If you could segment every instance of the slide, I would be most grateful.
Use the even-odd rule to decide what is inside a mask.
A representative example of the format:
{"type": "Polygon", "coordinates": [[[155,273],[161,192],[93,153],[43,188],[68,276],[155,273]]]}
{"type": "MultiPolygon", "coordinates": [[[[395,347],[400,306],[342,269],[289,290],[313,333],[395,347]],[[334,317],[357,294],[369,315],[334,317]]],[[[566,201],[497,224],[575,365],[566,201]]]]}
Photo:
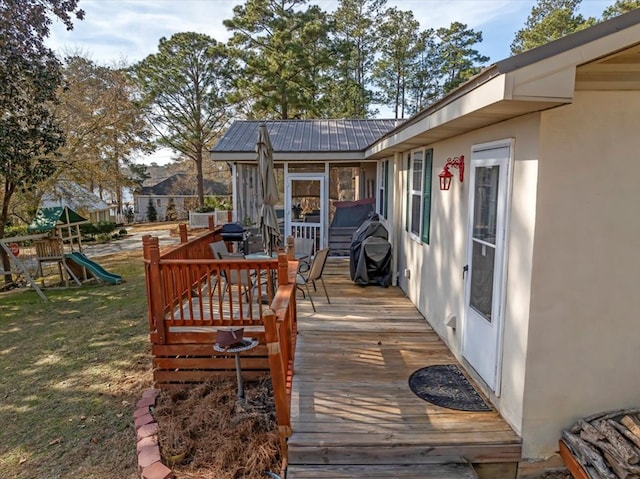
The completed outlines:
{"type": "Polygon", "coordinates": [[[122,282],[122,277],[118,275],[110,273],[97,263],[91,260],[85,255],[79,252],[73,252],[65,255],[67,259],[72,261],[79,265],[84,267],[88,270],[97,278],[111,284],[118,284],[122,282]]]}

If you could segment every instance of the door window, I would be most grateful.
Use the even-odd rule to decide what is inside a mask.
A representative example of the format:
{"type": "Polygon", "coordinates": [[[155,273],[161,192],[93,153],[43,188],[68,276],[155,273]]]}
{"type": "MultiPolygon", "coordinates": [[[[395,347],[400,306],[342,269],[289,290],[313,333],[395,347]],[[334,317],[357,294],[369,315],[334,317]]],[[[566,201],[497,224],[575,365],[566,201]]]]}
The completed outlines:
{"type": "Polygon", "coordinates": [[[470,286],[470,306],[480,313],[485,320],[491,322],[494,278],[497,214],[497,206],[500,165],[476,168],[475,173],[474,206],[473,221],[471,271],[470,286]]]}

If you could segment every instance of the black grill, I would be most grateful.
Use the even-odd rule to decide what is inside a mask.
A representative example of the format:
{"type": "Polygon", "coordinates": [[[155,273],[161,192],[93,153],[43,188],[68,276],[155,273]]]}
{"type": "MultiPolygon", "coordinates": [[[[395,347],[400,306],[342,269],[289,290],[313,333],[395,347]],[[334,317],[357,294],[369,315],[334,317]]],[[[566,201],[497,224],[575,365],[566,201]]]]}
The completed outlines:
{"type": "Polygon", "coordinates": [[[221,236],[224,241],[235,242],[239,242],[242,249],[242,251],[246,251],[246,242],[248,237],[248,233],[242,224],[238,223],[228,223],[223,225],[221,231],[221,236]]]}

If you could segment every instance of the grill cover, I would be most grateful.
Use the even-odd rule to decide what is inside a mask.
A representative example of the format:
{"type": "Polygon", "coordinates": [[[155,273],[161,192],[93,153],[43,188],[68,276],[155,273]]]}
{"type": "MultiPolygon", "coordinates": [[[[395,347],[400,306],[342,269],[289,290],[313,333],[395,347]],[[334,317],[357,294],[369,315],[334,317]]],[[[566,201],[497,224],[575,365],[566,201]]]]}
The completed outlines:
{"type": "Polygon", "coordinates": [[[388,240],[388,231],[379,221],[378,215],[373,215],[360,226],[353,235],[350,250],[350,272],[352,281],[360,285],[376,284],[387,287],[392,283],[392,253],[391,246],[388,240]]]}

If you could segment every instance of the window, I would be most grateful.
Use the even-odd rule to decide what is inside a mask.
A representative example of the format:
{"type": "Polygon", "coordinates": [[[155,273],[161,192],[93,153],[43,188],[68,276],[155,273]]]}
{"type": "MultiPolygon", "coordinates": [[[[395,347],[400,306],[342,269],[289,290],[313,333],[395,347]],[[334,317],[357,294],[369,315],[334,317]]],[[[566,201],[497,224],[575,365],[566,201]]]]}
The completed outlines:
{"type": "Polygon", "coordinates": [[[162,205],[162,200],[158,198],[157,200],[156,198],[156,205],[157,207],[161,207],[162,205]]]}
{"type": "Polygon", "coordinates": [[[416,151],[408,156],[407,185],[407,199],[406,230],[412,235],[428,245],[430,238],[430,222],[433,149],[416,151]]]}
{"type": "Polygon", "coordinates": [[[388,197],[389,191],[388,187],[389,179],[389,159],[380,163],[379,164],[379,181],[378,202],[378,212],[382,217],[387,218],[388,210],[388,197]]]}

